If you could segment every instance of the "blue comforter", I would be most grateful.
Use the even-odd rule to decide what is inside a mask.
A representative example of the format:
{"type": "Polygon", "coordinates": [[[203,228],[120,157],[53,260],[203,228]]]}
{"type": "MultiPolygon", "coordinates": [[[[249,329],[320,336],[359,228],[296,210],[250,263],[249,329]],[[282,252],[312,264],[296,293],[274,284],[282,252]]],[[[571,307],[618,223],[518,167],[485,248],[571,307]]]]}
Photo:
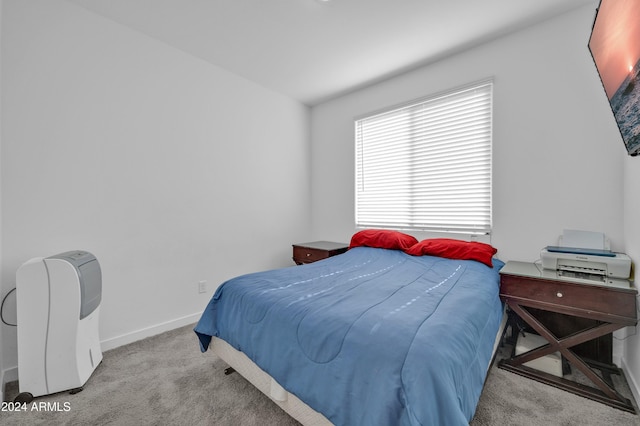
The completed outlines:
{"type": "Polygon", "coordinates": [[[213,336],[217,336],[244,353],[286,389],[337,425],[465,425],[472,419],[482,389],[502,313],[499,297],[499,270],[504,263],[494,258],[494,269],[472,260],[452,260],[429,256],[415,257],[399,251],[362,247],[357,247],[344,254],[311,264],[241,276],[228,281],[219,287],[195,328],[202,351],[206,351],[213,336]]]}

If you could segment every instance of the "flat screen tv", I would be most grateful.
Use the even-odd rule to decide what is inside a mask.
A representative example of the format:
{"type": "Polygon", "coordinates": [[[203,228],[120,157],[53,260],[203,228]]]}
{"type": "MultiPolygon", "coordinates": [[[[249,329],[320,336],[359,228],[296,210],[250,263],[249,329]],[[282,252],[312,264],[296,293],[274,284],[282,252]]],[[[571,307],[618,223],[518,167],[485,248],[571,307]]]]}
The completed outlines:
{"type": "Polygon", "coordinates": [[[629,155],[634,156],[640,154],[640,80],[638,75],[640,71],[640,0],[601,0],[596,13],[588,47],[595,64],[616,122],[629,155]]]}

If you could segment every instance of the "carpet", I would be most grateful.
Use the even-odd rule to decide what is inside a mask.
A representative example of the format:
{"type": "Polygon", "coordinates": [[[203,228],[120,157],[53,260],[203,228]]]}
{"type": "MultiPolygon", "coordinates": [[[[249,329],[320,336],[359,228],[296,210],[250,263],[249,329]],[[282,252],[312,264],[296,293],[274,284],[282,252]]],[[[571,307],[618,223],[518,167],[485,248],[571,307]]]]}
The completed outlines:
{"type": "MultiPolygon", "coordinates": [[[[271,425],[300,425],[238,374],[224,375],[226,364],[211,352],[201,353],[192,326],[187,326],[105,352],[101,363],[85,385],[83,391],[73,395],[66,392],[36,398],[22,411],[0,413],[0,424],[33,426],[42,424],[55,425],[236,425],[244,426],[271,425]]],[[[500,425],[549,425],[581,426],[613,424],[623,426],[640,425],[639,417],[525,378],[497,368],[492,367],[471,426],[500,425]]],[[[17,382],[8,383],[5,395],[9,402],[18,394],[17,382]]]]}

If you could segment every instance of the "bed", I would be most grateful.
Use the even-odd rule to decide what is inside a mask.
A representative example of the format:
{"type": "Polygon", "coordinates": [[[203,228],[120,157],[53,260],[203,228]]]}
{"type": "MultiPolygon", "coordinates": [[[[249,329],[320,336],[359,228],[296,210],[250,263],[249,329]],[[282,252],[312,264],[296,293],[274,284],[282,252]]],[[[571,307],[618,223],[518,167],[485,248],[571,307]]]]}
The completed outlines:
{"type": "Polygon", "coordinates": [[[499,270],[504,263],[494,257],[496,250],[490,245],[449,240],[415,242],[410,239],[398,244],[388,244],[405,235],[389,231],[380,243],[380,231],[371,231],[372,238],[364,238],[362,231],[352,238],[350,249],[346,253],[306,265],[244,275],[227,281],[218,288],[195,328],[202,351],[212,350],[295,418],[305,425],[465,425],[472,419],[504,322],[504,310],[499,298],[499,270]]]}

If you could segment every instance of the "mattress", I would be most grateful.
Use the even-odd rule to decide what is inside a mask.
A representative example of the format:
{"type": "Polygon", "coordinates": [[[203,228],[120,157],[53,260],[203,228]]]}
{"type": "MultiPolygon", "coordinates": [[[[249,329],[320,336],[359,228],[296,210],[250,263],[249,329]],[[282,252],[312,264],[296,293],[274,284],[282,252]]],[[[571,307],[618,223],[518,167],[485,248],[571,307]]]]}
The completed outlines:
{"type": "Polygon", "coordinates": [[[295,398],[329,422],[340,425],[437,424],[467,424],[473,416],[491,358],[503,314],[502,305],[498,297],[500,260],[495,259],[493,268],[471,260],[455,260],[429,256],[410,256],[400,251],[365,247],[357,247],[344,254],[308,265],[250,274],[232,279],[219,287],[195,329],[203,351],[208,349],[215,336],[214,347],[221,340],[234,351],[242,353],[274,382],[275,397],[295,398]]]}

